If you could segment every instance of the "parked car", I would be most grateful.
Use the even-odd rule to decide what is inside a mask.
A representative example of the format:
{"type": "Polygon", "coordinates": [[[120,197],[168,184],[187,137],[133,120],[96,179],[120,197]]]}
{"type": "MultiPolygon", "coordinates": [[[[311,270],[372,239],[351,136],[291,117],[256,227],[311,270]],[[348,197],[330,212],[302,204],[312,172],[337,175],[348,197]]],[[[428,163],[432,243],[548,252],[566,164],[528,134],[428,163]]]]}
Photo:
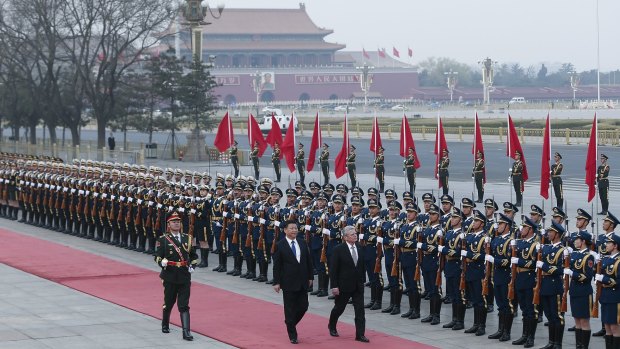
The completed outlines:
{"type": "Polygon", "coordinates": [[[428,108],[432,110],[436,109],[440,109],[441,108],[441,104],[438,102],[432,102],[428,104],[428,108]]]}
{"type": "Polygon", "coordinates": [[[334,109],[334,111],[352,111],[356,110],[356,107],[352,106],[340,105],[341,106],[336,106],[334,109]]]}
{"type": "Polygon", "coordinates": [[[523,97],[513,97],[509,102],[509,104],[525,104],[526,102],[525,98],[523,97]]]}
{"type": "Polygon", "coordinates": [[[392,111],[404,111],[408,109],[406,106],[398,104],[399,105],[396,105],[392,107],[391,108],[392,111]]]}

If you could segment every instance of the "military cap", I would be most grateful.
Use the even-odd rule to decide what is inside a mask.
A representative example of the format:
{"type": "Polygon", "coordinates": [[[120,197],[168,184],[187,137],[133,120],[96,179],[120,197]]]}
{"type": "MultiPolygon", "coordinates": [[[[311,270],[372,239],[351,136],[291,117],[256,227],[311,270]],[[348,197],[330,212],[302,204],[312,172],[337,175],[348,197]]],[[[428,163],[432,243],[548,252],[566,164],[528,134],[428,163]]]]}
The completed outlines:
{"type": "Polygon", "coordinates": [[[238,143],[235,139],[233,142],[234,145],[238,145],[238,143]]]}
{"type": "Polygon", "coordinates": [[[339,194],[337,194],[333,196],[332,201],[334,203],[339,203],[343,204],[346,203],[346,199],[341,195],[339,194]]]}
{"type": "Polygon", "coordinates": [[[448,153],[449,153],[449,151],[446,147],[444,150],[443,148],[443,152],[448,153]]]}
{"type": "Polygon", "coordinates": [[[353,145],[350,145],[350,147],[354,150],[357,148],[353,145]]]}
{"type": "Polygon", "coordinates": [[[522,225],[523,227],[528,226],[532,228],[535,234],[538,230],[538,224],[525,215],[524,217],[522,225]]]}
{"type": "Polygon", "coordinates": [[[269,190],[267,186],[263,185],[259,185],[258,187],[258,191],[259,193],[263,192],[261,193],[267,193],[268,195],[269,191],[269,190]]]}
{"type": "Polygon", "coordinates": [[[320,184],[314,181],[313,181],[309,183],[308,187],[311,189],[321,189],[321,188],[320,184]]]}
{"type": "MultiPolygon", "coordinates": [[[[244,186],[241,182],[236,182],[233,187],[235,189],[237,189],[242,190],[244,186]]],[[[206,186],[205,184],[204,186],[206,186]]]]}
{"type": "Polygon", "coordinates": [[[435,204],[433,204],[435,203],[431,204],[429,209],[428,212],[430,214],[439,214],[441,211],[439,207],[435,204]]]}
{"type": "Polygon", "coordinates": [[[223,181],[217,181],[216,184],[216,189],[224,189],[225,187],[225,185],[223,181]]]}
{"type": "Polygon", "coordinates": [[[318,200],[322,200],[329,201],[328,195],[325,192],[321,192],[317,194],[316,199],[318,200]]]}
{"type": "Polygon", "coordinates": [[[555,152],[555,154],[554,155],[558,157],[560,159],[562,159],[562,157],[560,153],[559,152],[555,152]]]}
{"type": "Polygon", "coordinates": [[[539,215],[543,217],[546,215],[544,211],[538,206],[534,204],[532,204],[530,208],[531,208],[530,214],[534,214],[539,215]]]}
{"type": "Polygon", "coordinates": [[[462,198],[461,202],[463,207],[476,207],[476,205],[472,199],[468,198],[464,197],[466,198],[462,198]]]}
{"type": "Polygon", "coordinates": [[[402,210],[402,206],[398,201],[394,200],[390,202],[389,207],[390,210],[402,210]]]}
{"type": "Polygon", "coordinates": [[[225,176],[221,173],[217,173],[216,176],[216,181],[223,180],[224,180],[225,176]]]}
{"type": "Polygon", "coordinates": [[[408,202],[405,206],[406,210],[409,211],[415,211],[417,213],[421,212],[420,211],[419,207],[416,204],[412,202],[408,202]]]}
{"type": "Polygon", "coordinates": [[[299,141],[298,146],[303,147],[304,147],[304,144],[300,142],[299,141]]]}
{"type": "Polygon", "coordinates": [[[253,185],[249,183],[247,183],[244,187],[244,191],[249,191],[254,192],[255,189],[253,185]]]}
{"type": "Polygon", "coordinates": [[[454,205],[454,200],[450,195],[446,194],[441,197],[441,203],[451,203],[449,204],[454,205]]]}
{"type": "Polygon", "coordinates": [[[283,195],[283,194],[282,190],[276,187],[272,187],[274,188],[271,188],[270,194],[273,195],[279,195],[281,198],[283,195]]]}
{"type": "Polygon", "coordinates": [[[369,208],[372,207],[376,207],[381,208],[382,206],[380,202],[378,200],[374,199],[369,199],[367,203],[367,205],[369,208]]]}
{"type": "Polygon", "coordinates": [[[590,221],[592,220],[592,218],[590,214],[586,211],[580,208],[577,210],[577,214],[576,218],[579,219],[584,219],[590,221]]]}
{"type": "Polygon", "coordinates": [[[607,211],[607,216],[603,219],[609,221],[614,225],[614,227],[618,225],[620,222],[614,215],[608,212],[607,211]]]}
{"type": "Polygon", "coordinates": [[[314,197],[314,196],[310,191],[306,190],[305,189],[302,193],[302,198],[304,198],[313,199],[314,197]]]}
{"type": "Polygon", "coordinates": [[[484,207],[487,208],[493,208],[494,210],[498,210],[498,206],[496,202],[492,199],[489,198],[484,201],[484,207]]]}
{"type": "Polygon", "coordinates": [[[413,200],[413,196],[410,191],[405,191],[404,193],[403,191],[402,197],[403,201],[406,200],[413,200]]]}
{"type": "Polygon", "coordinates": [[[518,207],[513,204],[514,203],[508,202],[504,202],[503,205],[504,211],[512,211],[515,213],[519,212],[519,211],[518,207]]]}
{"type": "Polygon", "coordinates": [[[599,155],[602,157],[600,158],[603,158],[607,160],[608,159],[607,155],[603,154],[599,155]]]}
{"type": "Polygon", "coordinates": [[[431,193],[426,193],[422,195],[422,198],[423,202],[430,202],[434,203],[436,200],[433,194],[431,193]]]}
{"type": "Polygon", "coordinates": [[[578,239],[578,238],[583,240],[583,241],[587,243],[591,243],[592,241],[592,235],[588,232],[586,230],[582,230],[575,233],[573,240],[578,239]]]}
{"type": "Polygon", "coordinates": [[[547,231],[552,230],[560,234],[560,235],[564,234],[565,230],[565,228],[560,224],[554,221],[552,221],[550,226],[546,228],[547,231]]]}
{"type": "Polygon", "coordinates": [[[386,150],[385,149],[383,146],[379,146],[379,148],[378,149],[382,151],[386,150]]]}
{"type": "Polygon", "coordinates": [[[499,213],[499,216],[498,223],[506,223],[508,226],[512,226],[513,224],[513,220],[504,214],[503,213],[499,213]]]}
{"type": "Polygon", "coordinates": [[[378,190],[376,188],[372,187],[370,188],[369,188],[367,192],[369,196],[370,195],[378,196],[378,190]]]}
{"type": "Polygon", "coordinates": [[[357,205],[364,206],[364,200],[360,197],[355,196],[351,198],[351,205],[357,205]]]}
{"type": "Polygon", "coordinates": [[[329,184],[324,184],[322,189],[324,190],[322,191],[329,193],[333,193],[335,189],[335,187],[331,184],[327,183],[329,184]]]}
{"type": "Polygon", "coordinates": [[[327,147],[328,148],[329,148],[329,144],[325,143],[323,143],[323,146],[327,147]]]}
{"type": "Polygon", "coordinates": [[[291,188],[290,188],[286,190],[286,195],[289,196],[297,197],[298,195],[297,191],[291,188]]]}
{"type": "Polygon", "coordinates": [[[612,233],[605,242],[610,242],[616,244],[618,246],[620,246],[620,236],[619,236],[614,233],[612,233]]]}
{"type": "Polygon", "coordinates": [[[462,211],[458,208],[457,207],[453,207],[451,214],[451,217],[460,217],[462,220],[464,217],[462,211]]]}
{"type": "MultiPolygon", "coordinates": [[[[234,179],[232,175],[231,174],[227,174],[225,180],[228,181],[233,181],[234,179]]],[[[198,175],[195,171],[194,173],[194,177],[197,177],[198,175]]]]}
{"type": "Polygon", "coordinates": [[[487,221],[487,220],[486,216],[480,211],[478,210],[474,210],[474,212],[473,216],[474,220],[477,220],[482,221],[485,225],[487,221]]]}
{"type": "Polygon", "coordinates": [[[253,186],[256,182],[255,178],[252,176],[248,176],[247,178],[247,182],[253,184],[253,186]]]}
{"type": "Polygon", "coordinates": [[[179,221],[182,219],[176,211],[169,215],[166,221],[168,223],[170,223],[172,221],[179,221]]]}
{"type": "Polygon", "coordinates": [[[305,186],[304,184],[303,186],[301,181],[295,181],[295,188],[305,188],[305,186]]]}
{"type": "Polygon", "coordinates": [[[390,197],[391,198],[397,199],[397,195],[395,191],[391,189],[386,189],[384,193],[386,198],[390,197]]]}
{"type": "Polygon", "coordinates": [[[336,186],[336,191],[340,192],[344,192],[345,194],[349,192],[349,191],[348,187],[344,184],[341,183],[336,186]]]}
{"type": "Polygon", "coordinates": [[[552,212],[553,210],[552,217],[561,217],[564,219],[566,219],[567,216],[566,215],[562,209],[558,207],[553,207],[552,212]]]}

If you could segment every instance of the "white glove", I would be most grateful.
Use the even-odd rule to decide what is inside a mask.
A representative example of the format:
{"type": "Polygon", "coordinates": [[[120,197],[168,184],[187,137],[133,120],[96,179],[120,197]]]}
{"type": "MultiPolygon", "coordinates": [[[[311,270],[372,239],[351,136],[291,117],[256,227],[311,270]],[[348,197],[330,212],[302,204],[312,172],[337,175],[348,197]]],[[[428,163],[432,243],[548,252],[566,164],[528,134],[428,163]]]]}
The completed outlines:
{"type": "Polygon", "coordinates": [[[376,240],[377,242],[382,244],[383,242],[383,237],[377,237],[376,240]]]}
{"type": "Polygon", "coordinates": [[[222,202],[223,205],[226,205],[228,202],[228,200],[224,199],[222,202]]]}
{"type": "Polygon", "coordinates": [[[241,218],[240,217],[240,215],[238,214],[234,214],[234,218],[237,219],[241,218]]]}
{"type": "Polygon", "coordinates": [[[540,251],[540,250],[542,246],[542,244],[537,244],[536,246],[536,250],[539,251],[540,251]]]}
{"type": "Polygon", "coordinates": [[[343,215],[340,219],[341,222],[344,222],[346,219],[347,218],[343,215]]]}
{"type": "Polygon", "coordinates": [[[460,233],[459,235],[460,239],[465,239],[465,234],[464,233],[460,233]]]}
{"type": "Polygon", "coordinates": [[[497,231],[498,227],[498,223],[494,223],[493,225],[494,229],[496,229],[497,231]]]}
{"type": "Polygon", "coordinates": [[[157,206],[157,209],[160,209],[164,206],[161,204],[157,204],[156,208],[157,206]]]}
{"type": "Polygon", "coordinates": [[[565,256],[563,257],[566,257],[570,255],[570,251],[568,249],[564,249],[563,255],[565,256]]]}
{"type": "Polygon", "coordinates": [[[568,268],[564,268],[563,270],[563,274],[572,277],[573,273],[573,271],[572,270],[568,268]]]}
{"type": "Polygon", "coordinates": [[[362,240],[364,238],[364,234],[359,234],[358,238],[360,239],[358,240],[362,240]]]}
{"type": "Polygon", "coordinates": [[[310,231],[311,230],[311,226],[309,225],[305,225],[304,228],[306,231],[310,231]]]}
{"type": "Polygon", "coordinates": [[[98,197],[99,193],[94,192],[93,195],[95,198],[98,197]]]}
{"type": "Polygon", "coordinates": [[[445,246],[439,245],[438,247],[438,251],[441,252],[443,251],[444,247],[445,246]]]}
{"type": "Polygon", "coordinates": [[[595,276],[595,280],[599,282],[603,282],[604,275],[602,274],[596,274],[595,276]]]}
{"type": "Polygon", "coordinates": [[[511,264],[518,264],[519,260],[519,258],[517,257],[511,257],[511,264]]]}
{"type": "Polygon", "coordinates": [[[43,186],[47,189],[49,189],[50,188],[49,184],[46,184],[43,186]]]}
{"type": "Polygon", "coordinates": [[[84,193],[84,191],[83,190],[79,190],[78,193],[79,195],[83,195],[84,193]]]}
{"type": "Polygon", "coordinates": [[[127,201],[131,203],[132,201],[133,203],[133,198],[129,197],[128,196],[127,201]]]}
{"type": "Polygon", "coordinates": [[[569,255],[570,254],[573,252],[573,248],[569,247],[566,247],[566,252],[567,250],[569,255]]]}
{"type": "MultiPolygon", "coordinates": [[[[231,216],[231,213],[227,212],[223,212],[223,217],[226,217],[227,218],[231,216]]],[[[194,213],[193,211],[192,213],[194,213]]]]}
{"type": "Polygon", "coordinates": [[[168,209],[169,213],[170,212],[174,210],[174,207],[173,206],[169,206],[168,209]]]}
{"type": "Polygon", "coordinates": [[[107,194],[105,193],[103,193],[102,196],[102,198],[105,198],[103,199],[107,198],[107,194]]]}
{"type": "Polygon", "coordinates": [[[162,267],[166,268],[165,267],[167,266],[168,260],[165,258],[163,258],[160,263],[162,267]]]}
{"type": "Polygon", "coordinates": [[[515,245],[516,247],[516,240],[512,239],[514,240],[511,240],[510,245],[514,247],[515,245]]]}
{"type": "Polygon", "coordinates": [[[216,226],[218,227],[222,227],[222,224],[220,222],[216,222],[216,226]]]}
{"type": "Polygon", "coordinates": [[[273,221],[274,226],[275,226],[279,227],[281,222],[279,221],[273,221]]]}
{"type": "Polygon", "coordinates": [[[152,201],[148,201],[148,205],[149,207],[153,205],[155,203],[152,201]]]}
{"type": "Polygon", "coordinates": [[[512,172],[512,168],[509,168],[508,171],[511,172],[512,172]]]}
{"type": "Polygon", "coordinates": [[[510,175],[508,178],[508,182],[511,182],[512,181],[512,177],[510,175]]]}
{"type": "Polygon", "coordinates": [[[436,236],[441,237],[443,236],[443,234],[442,230],[438,230],[436,234],[436,236]]]}
{"type": "Polygon", "coordinates": [[[87,190],[85,193],[87,195],[91,194],[89,193],[91,192],[87,190]]]}
{"type": "Polygon", "coordinates": [[[142,204],[142,200],[140,199],[138,199],[137,202],[138,205],[142,204]]]}
{"type": "Polygon", "coordinates": [[[183,212],[186,210],[182,207],[181,207],[179,208],[178,209],[179,212],[183,212]]]}
{"type": "Polygon", "coordinates": [[[357,222],[358,224],[362,224],[364,220],[363,218],[359,218],[357,222]]]}
{"type": "Polygon", "coordinates": [[[211,193],[210,195],[209,193],[206,197],[207,200],[211,199],[212,197],[211,193]]]}
{"type": "Polygon", "coordinates": [[[188,269],[189,273],[193,273],[194,272],[194,268],[190,266],[189,268],[188,266],[188,269]]]}
{"type": "Polygon", "coordinates": [[[247,221],[250,222],[248,221],[253,221],[254,219],[254,217],[252,216],[247,216],[247,221]]]}
{"type": "Polygon", "coordinates": [[[490,243],[490,239],[491,240],[489,236],[486,236],[485,239],[485,241],[487,244],[490,243]]]}
{"type": "Polygon", "coordinates": [[[63,189],[63,192],[67,192],[68,190],[67,186],[66,188],[65,186],[63,189]]]}
{"type": "Polygon", "coordinates": [[[266,224],[266,220],[262,218],[259,220],[259,223],[263,225],[266,224]]]}
{"type": "Polygon", "coordinates": [[[597,262],[601,259],[600,258],[599,254],[593,251],[590,251],[590,253],[594,258],[596,263],[597,262]]]}
{"type": "Polygon", "coordinates": [[[494,264],[494,257],[490,255],[485,255],[485,261],[490,262],[488,263],[494,264]]]}
{"type": "Polygon", "coordinates": [[[71,194],[75,193],[76,189],[72,188],[71,190],[71,194]]]}
{"type": "Polygon", "coordinates": [[[395,245],[399,245],[400,239],[401,238],[396,238],[393,240],[393,244],[395,245]]]}
{"type": "Polygon", "coordinates": [[[417,242],[416,247],[418,248],[422,248],[422,243],[421,242],[417,242]]]}
{"type": "Polygon", "coordinates": [[[322,230],[322,234],[325,235],[330,235],[330,230],[326,228],[325,228],[322,230]]]}
{"type": "Polygon", "coordinates": [[[463,250],[462,249],[460,253],[462,257],[466,257],[467,255],[467,251],[463,250]]]}
{"type": "Polygon", "coordinates": [[[540,261],[537,261],[536,264],[536,268],[542,269],[544,262],[540,261]]]}

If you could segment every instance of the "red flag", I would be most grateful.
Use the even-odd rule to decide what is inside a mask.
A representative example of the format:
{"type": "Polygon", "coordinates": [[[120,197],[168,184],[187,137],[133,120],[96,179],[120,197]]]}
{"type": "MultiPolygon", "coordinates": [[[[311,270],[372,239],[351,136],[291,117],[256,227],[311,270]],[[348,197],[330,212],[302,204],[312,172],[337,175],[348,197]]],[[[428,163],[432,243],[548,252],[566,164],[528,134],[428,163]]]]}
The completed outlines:
{"type": "Polygon", "coordinates": [[[363,52],[363,57],[367,59],[370,59],[370,57],[368,53],[366,52],[364,48],[363,47],[363,51],[362,54],[363,52]]]}
{"type": "MultiPolygon", "coordinates": [[[[482,159],[485,159],[484,149],[481,131],[480,125],[477,113],[476,112],[475,119],[475,126],[474,141],[472,147],[472,153],[474,156],[474,164],[476,161],[477,157],[477,153],[479,150],[482,154],[482,159]]],[[[483,183],[486,183],[486,165],[483,169],[483,183]]]]}
{"type": "Polygon", "coordinates": [[[413,50],[410,48],[408,48],[408,56],[411,57],[413,56],[413,50]]]}
{"type": "Polygon", "coordinates": [[[597,147],[598,143],[598,130],[596,113],[595,113],[591,131],[587,154],[585,169],[586,172],[585,177],[585,183],[588,187],[588,203],[595,197],[596,191],[597,165],[598,151],[597,147]]]}
{"type": "MultiPolygon", "coordinates": [[[[283,142],[281,130],[279,123],[277,120],[276,116],[272,113],[272,122],[271,129],[268,134],[265,140],[272,148],[275,148],[275,144],[279,144],[281,147],[283,142]]],[[[282,154],[280,154],[280,158],[282,158],[282,154]]]]}
{"type": "Polygon", "coordinates": [[[319,113],[317,111],[314,127],[309,154],[307,170],[308,172],[312,171],[315,163],[316,153],[322,143],[322,137],[321,133],[319,117],[319,113]]]}
{"type": "Polygon", "coordinates": [[[508,115],[508,131],[507,152],[507,156],[511,157],[511,158],[515,159],[515,155],[518,150],[521,155],[521,160],[523,164],[522,179],[523,177],[523,186],[529,177],[528,175],[525,157],[522,149],[520,143],[514,124],[510,115],[508,115]]]}
{"type": "Polygon", "coordinates": [[[263,157],[262,156],[267,147],[267,143],[263,137],[260,127],[252,114],[249,114],[248,121],[248,137],[250,146],[253,150],[254,144],[258,142],[259,152],[259,157],[263,157]]]}
{"type": "Polygon", "coordinates": [[[396,57],[400,58],[399,52],[394,46],[393,48],[393,55],[396,57]]]}
{"type": "Polygon", "coordinates": [[[381,137],[377,119],[375,115],[372,131],[370,144],[370,148],[371,152],[375,153],[375,155],[377,154],[378,150],[382,145],[381,137]]]}
{"type": "Polygon", "coordinates": [[[335,174],[336,178],[340,178],[342,176],[347,173],[346,162],[347,158],[349,154],[349,139],[348,132],[347,117],[345,113],[345,118],[343,126],[343,142],[342,147],[340,151],[335,159],[335,174]]]}
{"type": "Polygon", "coordinates": [[[234,141],[234,135],[231,120],[229,116],[228,111],[220,122],[215,138],[214,143],[215,147],[221,152],[223,152],[230,148],[234,141]]]}
{"type": "MultiPolygon", "coordinates": [[[[438,178],[438,169],[440,161],[443,155],[443,151],[448,149],[442,122],[438,116],[438,120],[436,136],[436,142],[434,151],[436,156],[435,173],[435,177],[438,178]]],[[[439,187],[442,188],[442,184],[439,180],[439,187]]]]}
{"type": "Polygon", "coordinates": [[[289,124],[281,149],[281,152],[286,160],[287,165],[291,173],[295,171],[295,161],[296,155],[295,148],[296,144],[295,131],[294,120],[295,118],[294,113],[289,124]]]}
{"type": "Polygon", "coordinates": [[[384,50],[380,49],[378,49],[378,53],[379,57],[384,58],[386,58],[386,55],[384,50]]]}
{"type": "Polygon", "coordinates": [[[408,155],[408,150],[410,147],[413,148],[414,154],[414,166],[417,170],[421,165],[421,164],[417,155],[414,142],[408,121],[407,117],[403,113],[403,118],[401,122],[400,139],[400,156],[406,158],[408,155]]]}
{"type": "Polygon", "coordinates": [[[550,165],[551,155],[551,143],[550,134],[551,134],[549,113],[547,116],[545,129],[544,132],[543,144],[541,164],[541,173],[540,194],[543,198],[548,199],[549,197],[550,165]]]}

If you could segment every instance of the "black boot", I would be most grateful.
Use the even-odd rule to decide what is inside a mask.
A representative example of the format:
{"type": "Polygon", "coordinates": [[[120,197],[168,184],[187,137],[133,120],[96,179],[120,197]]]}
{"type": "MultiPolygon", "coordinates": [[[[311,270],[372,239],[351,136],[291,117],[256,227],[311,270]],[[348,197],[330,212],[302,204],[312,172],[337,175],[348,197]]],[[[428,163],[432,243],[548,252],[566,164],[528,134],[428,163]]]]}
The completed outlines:
{"type": "Polygon", "coordinates": [[[199,268],[203,268],[208,267],[208,254],[209,250],[204,248],[200,248],[201,262],[196,266],[199,268]]]}
{"type": "Polygon", "coordinates": [[[432,325],[436,325],[440,323],[440,313],[441,307],[443,303],[439,294],[434,295],[435,301],[435,307],[433,313],[433,318],[430,324],[432,325]]]}
{"type": "Polygon", "coordinates": [[[592,334],[593,337],[599,337],[604,336],[606,335],[606,331],[604,327],[602,327],[601,330],[598,331],[592,334]]]}
{"type": "Polygon", "coordinates": [[[236,257],[234,257],[234,269],[232,274],[230,275],[234,276],[238,276],[241,275],[241,270],[243,261],[243,257],[239,253],[236,257]]]}
{"type": "Polygon", "coordinates": [[[480,318],[480,307],[476,306],[478,307],[474,307],[474,321],[473,326],[468,329],[463,332],[469,334],[473,333],[476,333],[478,330],[480,318]]]}
{"type": "Polygon", "coordinates": [[[456,301],[452,303],[452,318],[451,322],[448,323],[443,325],[442,327],[445,328],[453,328],[457,321],[458,305],[458,301],[457,303],[456,301]]]}
{"type": "Polygon", "coordinates": [[[605,342],[605,349],[613,349],[613,339],[612,335],[606,335],[604,336],[605,342]]]}
{"type": "Polygon", "coordinates": [[[137,242],[136,251],[139,252],[143,252],[146,250],[144,249],[146,237],[144,234],[140,233],[137,237],[137,242]]]}
{"type": "Polygon", "coordinates": [[[403,318],[407,318],[412,314],[413,310],[413,303],[414,305],[413,298],[413,291],[409,290],[408,294],[409,310],[405,313],[400,316],[403,318]]]}
{"type": "Polygon", "coordinates": [[[256,260],[254,257],[250,257],[249,264],[248,272],[246,278],[247,279],[253,280],[255,278],[256,274],[256,260]]]}
{"type": "Polygon", "coordinates": [[[513,345],[522,345],[526,343],[529,333],[530,329],[529,320],[528,318],[524,318],[523,321],[523,329],[522,336],[518,339],[512,342],[513,345]]]}
{"type": "Polygon", "coordinates": [[[400,307],[402,298],[402,290],[396,289],[394,289],[394,306],[390,314],[391,315],[396,315],[401,313],[400,307]]]}
{"type": "Polygon", "coordinates": [[[413,296],[413,311],[411,315],[410,314],[409,319],[416,319],[420,318],[420,312],[421,298],[420,294],[416,292],[413,296]]]}
{"type": "Polygon", "coordinates": [[[227,255],[224,253],[222,253],[219,255],[221,260],[220,259],[220,263],[221,267],[219,271],[218,269],[218,272],[226,272],[227,270],[227,255]]]}
{"type": "Polygon", "coordinates": [[[382,308],[383,288],[380,284],[378,284],[374,287],[376,287],[376,291],[375,289],[376,295],[375,302],[372,307],[369,308],[369,310],[378,310],[382,308]]]}
{"type": "Polygon", "coordinates": [[[564,331],[565,326],[562,324],[556,324],[555,327],[555,345],[553,349],[560,349],[562,348],[562,344],[564,331]]]}
{"type": "Polygon", "coordinates": [[[422,323],[429,323],[433,320],[433,316],[435,307],[435,297],[431,297],[429,302],[430,308],[429,315],[421,320],[422,323]]]}
{"type": "Polygon", "coordinates": [[[380,311],[383,313],[391,313],[394,307],[394,290],[392,287],[389,291],[390,295],[390,303],[388,307],[380,311]]]}
{"type": "MultiPolygon", "coordinates": [[[[222,267],[221,262],[222,262],[221,255],[218,254],[218,266],[212,269],[212,271],[219,272],[222,267]]],[[[212,252],[215,253],[215,251],[212,252]]]]}
{"type": "Polygon", "coordinates": [[[582,348],[584,349],[588,349],[591,337],[591,330],[583,330],[582,328],[581,333],[581,340],[582,348]]]}
{"type": "Polygon", "coordinates": [[[485,334],[487,313],[487,308],[483,306],[481,306],[479,312],[479,324],[478,329],[475,334],[477,336],[481,336],[485,334]]]}
{"type": "Polygon", "coordinates": [[[464,320],[466,308],[465,306],[459,298],[457,301],[456,299],[456,305],[457,315],[455,323],[451,330],[455,331],[464,329],[464,320]]]}
{"type": "Polygon", "coordinates": [[[583,346],[581,340],[582,330],[580,329],[576,329],[575,327],[575,337],[576,349],[583,349],[583,346]]]}
{"type": "Polygon", "coordinates": [[[612,348],[615,349],[620,349],[620,337],[613,337],[613,343],[612,348]]]}
{"type": "MultiPolygon", "coordinates": [[[[373,286],[371,286],[370,289],[371,293],[371,297],[370,302],[364,305],[364,309],[365,307],[367,309],[373,307],[375,302],[376,302],[376,288],[373,286]]],[[[320,273],[319,276],[321,275],[320,273]]]]}
{"type": "Polygon", "coordinates": [[[165,309],[163,310],[162,319],[162,333],[168,333],[170,332],[169,325],[170,314],[171,310],[165,309]]]}
{"type": "Polygon", "coordinates": [[[530,348],[534,346],[534,343],[536,330],[538,323],[538,319],[536,317],[529,319],[530,323],[530,324],[528,336],[526,343],[524,344],[524,348],[530,348]]]}
{"type": "Polygon", "coordinates": [[[548,326],[548,337],[549,335],[548,343],[540,349],[553,349],[555,345],[555,326],[553,323],[549,323],[548,326]]]}
{"type": "Polygon", "coordinates": [[[325,271],[321,271],[323,272],[319,272],[319,275],[323,275],[322,276],[319,286],[320,289],[318,293],[317,292],[317,297],[324,297],[328,296],[327,288],[328,278],[328,277],[325,271]]]}
{"type": "Polygon", "coordinates": [[[511,338],[511,330],[513,322],[514,316],[511,314],[505,314],[504,332],[502,336],[499,340],[501,342],[509,341],[511,338]]]}
{"type": "Polygon", "coordinates": [[[310,295],[318,295],[321,291],[323,275],[322,273],[318,273],[317,277],[318,277],[317,283],[317,287],[316,291],[314,291],[310,292],[310,295]]]}
{"type": "Polygon", "coordinates": [[[192,341],[193,340],[193,336],[191,335],[190,328],[190,316],[188,311],[180,313],[181,318],[183,334],[183,339],[188,341],[192,341]]]}
{"type": "Polygon", "coordinates": [[[500,313],[499,316],[498,331],[488,336],[488,339],[498,339],[502,337],[504,333],[505,323],[505,319],[506,315],[504,313],[500,313]]]}

